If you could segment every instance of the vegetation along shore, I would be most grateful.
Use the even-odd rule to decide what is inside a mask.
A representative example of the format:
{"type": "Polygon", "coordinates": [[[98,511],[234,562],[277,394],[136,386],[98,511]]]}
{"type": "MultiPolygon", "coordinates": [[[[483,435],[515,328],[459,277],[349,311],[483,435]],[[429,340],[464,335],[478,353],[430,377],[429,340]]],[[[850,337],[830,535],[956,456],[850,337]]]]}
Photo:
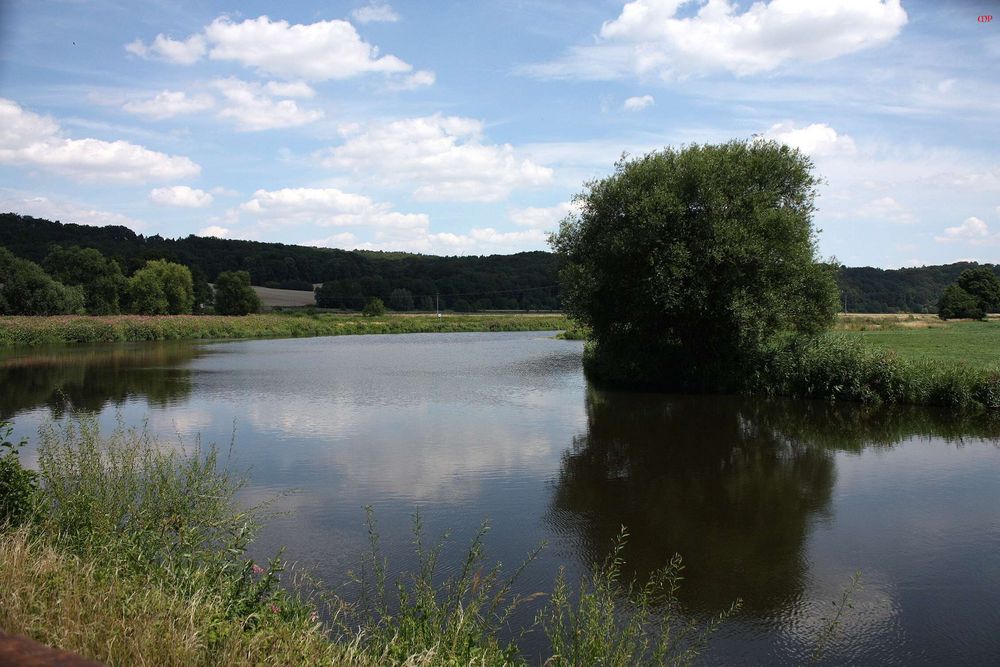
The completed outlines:
{"type": "Polygon", "coordinates": [[[194,339],[218,339],[383,334],[512,331],[551,331],[568,329],[568,319],[560,314],[530,315],[445,315],[440,318],[434,315],[385,315],[373,317],[331,314],[282,313],[239,316],[162,315],[158,316],[126,315],[101,317],[85,316],[62,316],[42,317],[20,316],[0,317],[0,347],[25,346],[70,343],[121,342],[194,339]]]}

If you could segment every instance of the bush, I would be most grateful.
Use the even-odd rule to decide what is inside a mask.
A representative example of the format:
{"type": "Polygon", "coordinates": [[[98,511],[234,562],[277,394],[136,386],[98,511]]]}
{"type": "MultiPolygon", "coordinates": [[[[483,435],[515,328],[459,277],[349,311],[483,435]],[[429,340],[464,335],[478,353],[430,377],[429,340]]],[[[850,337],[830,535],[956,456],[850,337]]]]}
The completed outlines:
{"type": "Polygon", "coordinates": [[[232,272],[223,272],[218,275],[215,285],[215,312],[220,315],[246,315],[259,312],[261,308],[261,300],[250,284],[250,274],[246,271],[234,271],[232,272]]]}
{"type": "Polygon", "coordinates": [[[372,317],[384,315],[386,311],[383,301],[378,297],[371,297],[365,305],[361,314],[367,317],[372,317]]]}
{"type": "Polygon", "coordinates": [[[106,258],[98,251],[92,248],[81,249],[75,246],[65,249],[56,245],[43,262],[44,269],[55,279],[66,285],[81,286],[84,298],[84,306],[88,314],[99,315],[116,314],[120,312],[120,298],[125,289],[126,281],[117,262],[106,258]]]}
{"type": "Polygon", "coordinates": [[[0,530],[21,525],[28,519],[31,513],[37,489],[37,474],[22,466],[19,457],[19,449],[26,444],[23,440],[15,444],[8,439],[13,429],[7,422],[0,422],[0,530]]]}
{"type": "Polygon", "coordinates": [[[830,327],[839,304],[834,265],[817,262],[812,217],[816,183],[810,160],[799,151],[773,142],[756,140],[664,150],[617,163],[614,175],[588,183],[586,191],[575,199],[580,214],[568,217],[549,241],[562,261],[563,303],[569,315],[592,333],[589,370],[603,379],[702,389],[729,389],[741,386],[776,339],[789,332],[810,337],[830,327]]]}

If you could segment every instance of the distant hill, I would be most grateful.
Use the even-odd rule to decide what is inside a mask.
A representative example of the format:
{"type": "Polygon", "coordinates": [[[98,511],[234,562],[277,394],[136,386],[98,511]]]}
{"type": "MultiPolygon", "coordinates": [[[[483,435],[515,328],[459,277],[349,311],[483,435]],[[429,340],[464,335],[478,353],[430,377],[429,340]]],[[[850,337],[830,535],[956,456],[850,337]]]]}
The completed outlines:
{"type": "MultiPolygon", "coordinates": [[[[40,263],[52,245],[92,247],[117,260],[128,274],[143,265],[146,260],[162,258],[177,261],[202,272],[212,282],[221,271],[248,270],[253,284],[261,287],[310,290],[315,283],[330,283],[342,295],[341,306],[358,308],[368,296],[379,296],[388,302],[394,290],[408,290],[417,308],[430,309],[429,299],[439,293],[443,309],[554,309],[560,307],[554,254],[540,251],[506,255],[447,257],[396,252],[356,251],[192,236],[176,239],[141,235],[121,226],[96,227],[62,223],[10,213],[0,214],[0,245],[23,257],[40,263]]],[[[868,267],[841,267],[838,279],[846,309],[851,312],[935,312],[940,293],[965,269],[978,264],[962,262],[946,265],[890,270],[868,267]]],[[[989,265],[1000,276],[1000,266],[989,265]]]]}

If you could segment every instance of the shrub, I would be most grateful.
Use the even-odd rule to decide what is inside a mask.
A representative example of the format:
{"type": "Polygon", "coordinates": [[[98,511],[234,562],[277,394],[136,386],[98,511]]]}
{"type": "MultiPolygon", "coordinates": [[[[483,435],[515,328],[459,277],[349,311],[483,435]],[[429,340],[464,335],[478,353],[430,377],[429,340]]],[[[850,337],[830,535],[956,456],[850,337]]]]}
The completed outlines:
{"type": "Polygon", "coordinates": [[[959,318],[984,319],[985,315],[978,299],[957,284],[952,284],[946,288],[938,303],[938,316],[944,320],[959,318]]]}
{"type": "Polygon", "coordinates": [[[13,429],[7,422],[0,422],[0,530],[21,525],[28,519],[31,513],[37,489],[37,473],[22,467],[19,456],[19,449],[27,443],[23,440],[15,444],[8,439],[13,429]]]}
{"type": "Polygon", "coordinates": [[[130,312],[142,314],[160,315],[167,314],[191,314],[195,302],[193,280],[190,270],[185,266],[164,260],[151,260],[128,280],[127,291],[130,312]]]}
{"type": "Polygon", "coordinates": [[[384,315],[386,311],[383,301],[378,297],[371,297],[365,305],[361,314],[367,317],[372,317],[384,315]]]}
{"type": "Polygon", "coordinates": [[[67,287],[51,278],[40,266],[31,261],[16,257],[4,248],[0,248],[0,314],[29,315],[52,315],[83,312],[84,304],[83,290],[79,287],[67,287]]]}

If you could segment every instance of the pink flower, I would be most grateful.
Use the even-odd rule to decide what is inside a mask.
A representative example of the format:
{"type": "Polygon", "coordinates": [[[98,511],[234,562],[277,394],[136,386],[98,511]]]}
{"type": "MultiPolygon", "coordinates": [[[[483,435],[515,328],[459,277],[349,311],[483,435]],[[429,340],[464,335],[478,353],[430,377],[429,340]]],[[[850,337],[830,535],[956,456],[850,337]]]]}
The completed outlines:
{"type": "Polygon", "coordinates": [[[276,614],[280,613],[280,609],[276,604],[272,603],[268,606],[272,612],[276,614]]]}
{"type": "Polygon", "coordinates": [[[255,563],[254,563],[252,567],[253,574],[258,575],[262,575],[265,571],[264,569],[255,563]]]}

